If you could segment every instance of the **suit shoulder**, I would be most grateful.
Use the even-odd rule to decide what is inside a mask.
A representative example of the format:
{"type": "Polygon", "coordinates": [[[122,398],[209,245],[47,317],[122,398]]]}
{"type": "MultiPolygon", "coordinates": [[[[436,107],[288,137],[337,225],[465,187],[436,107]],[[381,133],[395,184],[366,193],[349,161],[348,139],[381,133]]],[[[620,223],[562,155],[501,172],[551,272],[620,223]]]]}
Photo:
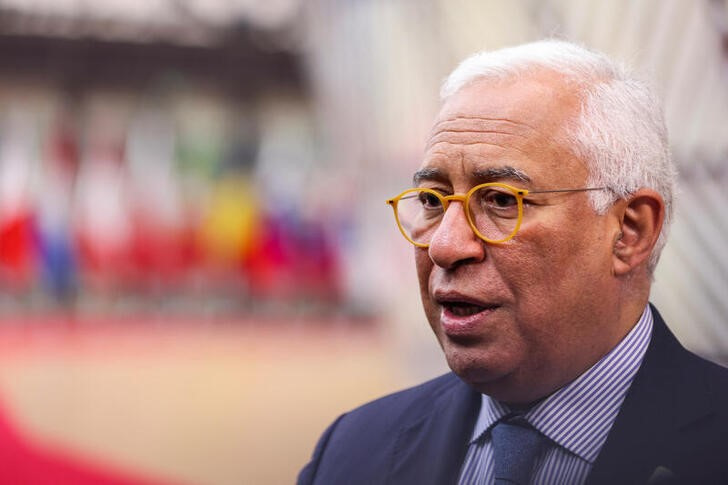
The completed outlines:
{"type": "Polygon", "coordinates": [[[386,481],[386,474],[390,468],[400,430],[413,426],[444,409],[452,409],[451,403],[474,391],[453,374],[447,374],[430,381],[380,398],[363,405],[341,416],[327,430],[317,446],[312,461],[300,474],[299,483],[381,483],[386,481]]]}
{"type": "Polygon", "coordinates": [[[702,391],[707,387],[709,399],[725,402],[728,398],[728,368],[719,365],[704,358],[685,348],[670,330],[655,307],[651,306],[654,318],[653,340],[646,356],[643,365],[650,368],[650,375],[661,374],[672,382],[680,382],[683,386],[687,386],[703,395],[702,391]]]}
{"type": "Polygon", "coordinates": [[[445,400],[452,398],[456,391],[468,386],[452,373],[448,373],[419,385],[396,392],[382,397],[358,407],[346,413],[337,425],[336,434],[340,436],[365,430],[368,435],[380,434],[385,435],[405,424],[413,424],[431,414],[433,410],[441,407],[445,400]]]}
{"type": "Polygon", "coordinates": [[[691,354],[691,358],[695,369],[699,369],[698,371],[705,381],[708,386],[710,395],[728,405],[728,368],[722,366],[718,364],[705,359],[695,354],[691,354]]]}

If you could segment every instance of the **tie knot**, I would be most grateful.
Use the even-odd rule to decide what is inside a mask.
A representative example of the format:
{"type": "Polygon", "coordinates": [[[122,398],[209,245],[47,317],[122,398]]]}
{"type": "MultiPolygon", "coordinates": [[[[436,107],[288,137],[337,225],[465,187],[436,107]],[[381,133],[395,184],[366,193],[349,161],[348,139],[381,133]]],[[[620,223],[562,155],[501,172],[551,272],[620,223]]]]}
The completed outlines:
{"type": "Polygon", "coordinates": [[[525,485],[529,483],[534,464],[545,442],[545,438],[525,420],[522,415],[507,416],[496,424],[491,432],[494,455],[494,471],[496,485],[510,485],[514,484],[525,485]]]}
{"type": "Polygon", "coordinates": [[[511,413],[501,418],[497,424],[510,424],[530,428],[535,430],[528,421],[527,421],[522,413],[511,413]]]}

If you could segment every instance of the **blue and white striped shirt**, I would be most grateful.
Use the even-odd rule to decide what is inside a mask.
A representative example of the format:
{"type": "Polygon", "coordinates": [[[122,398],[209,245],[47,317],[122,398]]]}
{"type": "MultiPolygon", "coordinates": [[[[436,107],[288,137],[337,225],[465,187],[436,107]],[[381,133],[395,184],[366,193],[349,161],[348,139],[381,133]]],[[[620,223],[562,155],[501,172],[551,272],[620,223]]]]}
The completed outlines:
{"type": "MultiPolygon", "coordinates": [[[[625,338],[606,355],[582,375],[541,402],[523,415],[531,425],[549,439],[548,444],[537,458],[531,478],[531,485],[578,485],[584,483],[607,437],[647,349],[652,331],[653,317],[648,305],[638,322],[625,338]]],[[[490,430],[500,419],[511,411],[507,406],[483,394],[481,408],[461,472],[459,485],[493,484],[493,453],[490,430]]]]}

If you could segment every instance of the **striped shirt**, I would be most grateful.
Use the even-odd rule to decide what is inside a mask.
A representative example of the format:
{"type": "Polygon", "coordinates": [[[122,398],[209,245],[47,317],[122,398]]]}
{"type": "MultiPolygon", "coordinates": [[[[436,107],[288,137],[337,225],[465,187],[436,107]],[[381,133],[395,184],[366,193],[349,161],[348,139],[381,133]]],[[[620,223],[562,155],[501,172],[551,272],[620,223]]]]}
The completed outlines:
{"type": "MultiPolygon", "coordinates": [[[[580,484],[584,483],[604,443],[648,347],[652,331],[653,317],[648,305],[638,322],[624,339],[592,367],[569,384],[552,394],[523,415],[530,425],[549,438],[548,444],[536,459],[531,477],[531,485],[580,484]]],[[[501,418],[511,412],[507,406],[483,394],[481,408],[461,471],[459,485],[493,484],[493,453],[490,430],[501,418]]]]}

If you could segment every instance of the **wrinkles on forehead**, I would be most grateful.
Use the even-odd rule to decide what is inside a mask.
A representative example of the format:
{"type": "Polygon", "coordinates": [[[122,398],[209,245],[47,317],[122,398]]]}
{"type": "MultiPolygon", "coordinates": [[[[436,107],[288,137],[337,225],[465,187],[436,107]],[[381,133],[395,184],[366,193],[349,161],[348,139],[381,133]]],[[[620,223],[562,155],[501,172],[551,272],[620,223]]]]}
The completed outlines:
{"type": "Polygon", "coordinates": [[[532,126],[524,123],[502,118],[494,118],[458,115],[454,117],[446,118],[438,121],[433,127],[426,148],[428,150],[438,143],[449,143],[474,144],[478,143],[491,144],[497,144],[496,140],[503,136],[510,136],[525,139],[534,135],[538,131],[532,126]]]}
{"type": "Polygon", "coordinates": [[[438,120],[433,127],[433,133],[443,129],[470,129],[470,131],[484,131],[493,130],[498,131],[499,125],[501,129],[506,131],[535,130],[535,127],[523,122],[519,122],[504,118],[498,118],[460,114],[453,116],[438,120]]]}

